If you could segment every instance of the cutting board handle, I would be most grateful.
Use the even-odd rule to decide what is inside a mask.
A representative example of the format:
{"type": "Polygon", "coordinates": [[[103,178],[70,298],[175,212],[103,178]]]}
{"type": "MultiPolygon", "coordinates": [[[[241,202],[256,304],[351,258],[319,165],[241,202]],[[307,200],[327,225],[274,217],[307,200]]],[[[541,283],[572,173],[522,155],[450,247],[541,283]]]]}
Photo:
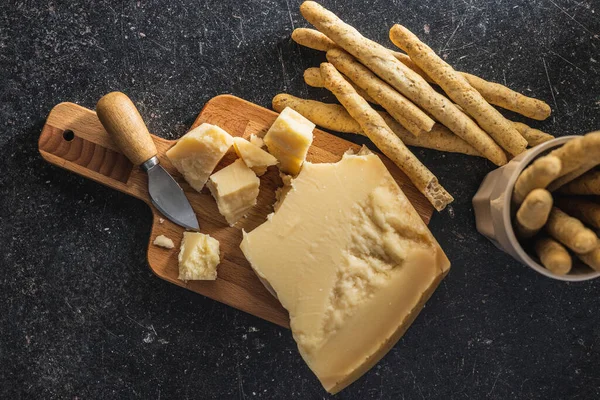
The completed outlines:
{"type": "Polygon", "coordinates": [[[143,120],[139,112],[134,104],[127,95],[121,92],[111,92],[102,97],[98,102],[96,108],[96,112],[98,117],[105,129],[119,148],[134,165],[139,165],[157,155],[157,149],[143,120]]]}
{"type": "MultiPolygon", "coordinates": [[[[96,113],[72,103],[60,103],[52,109],[42,130],[38,143],[39,150],[43,158],[50,163],[66,169],[120,191],[138,198],[151,205],[147,189],[147,176],[138,168],[134,168],[134,164],[120,151],[119,147],[106,131],[98,118],[96,113]]],[[[144,143],[144,149],[153,149],[155,155],[157,146],[162,149],[170,147],[174,143],[148,134],[152,143],[144,143]]],[[[170,166],[168,160],[160,159],[162,165],[170,166]]]]}

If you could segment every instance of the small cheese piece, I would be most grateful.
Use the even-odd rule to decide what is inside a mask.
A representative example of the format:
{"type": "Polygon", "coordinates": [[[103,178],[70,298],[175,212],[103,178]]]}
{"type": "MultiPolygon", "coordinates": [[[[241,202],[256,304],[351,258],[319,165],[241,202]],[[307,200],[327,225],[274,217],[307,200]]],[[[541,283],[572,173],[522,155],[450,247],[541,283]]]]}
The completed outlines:
{"type": "Polygon", "coordinates": [[[266,172],[268,167],[277,164],[277,160],[274,156],[263,150],[259,147],[240,137],[234,137],[234,149],[238,156],[243,160],[245,164],[255,172],[257,176],[261,176],[266,172]]]}
{"type": "Polygon", "coordinates": [[[375,154],[353,155],[346,154],[337,164],[315,164],[306,162],[276,212],[270,215],[267,221],[249,233],[245,233],[240,247],[256,273],[289,312],[292,332],[302,356],[328,392],[335,393],[347,386],[373,366],[403,335],[450,267],[449,261],[431,233],[379,158],[375,154]]]}
{"type": "Polygon", "coordinates": [[[173,240],[164,235],[158,235],[153,242],[154,245],[168,249],[170,249],[174,248],[174,244],[173,240]]]}
{"type": "Polygon", "coordinates": [[[260,137],[254,134],[251,134],[250,137],[250,142],[256,146],[262,149],[263,146],[264,148],[264,140],[260,137]]]}
{"type": "Polygon", "coordinates": [[[217,272],[216,268],[220,261],[220,257],[219,242],[215,239],[208,235],[196,232],[184,232],[179,254],[178,258],[179,264],[179,274],[178,279],[186,281],[189,280],[215,280],[217,276],[217,272]]]}
{"type": "Polygon", "coordinates": [[[276,157],[280,163],[280,169],[284,172],[293,175],[298,174],[306,156],[313,139],[313,131],[316,125],[291,108],[286,107],[277,118],[264,137],[264,141],[270,153],[276,157]]]}
{"type": "Polygon", "coordinates": [[[249,210],[256,204],[259,191],[260,180],[256,175],[241,159],[237,159],[235,162],[217,172],[210,176],[207,186],[217,203],[219,211],[225,218],[228,223],[232,226],[241,218],[245,216],[249,210]]]}
{"type": "Polygon", "coordinates": [[[206,123],[205,122],[179,139],[176,144],[165,153],[169,159],[184,178],[193,188],[199,192],[201,191],[210,175],[218,163],[226,153],[233,143],[233,138],[225,131],[217,126],[206,123]]]}

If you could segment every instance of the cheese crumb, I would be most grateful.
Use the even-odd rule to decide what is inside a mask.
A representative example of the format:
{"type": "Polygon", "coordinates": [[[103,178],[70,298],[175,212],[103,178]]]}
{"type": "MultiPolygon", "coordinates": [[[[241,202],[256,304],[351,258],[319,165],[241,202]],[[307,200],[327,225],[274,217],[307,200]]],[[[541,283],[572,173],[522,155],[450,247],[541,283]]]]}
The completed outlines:
{"type": "Polygon", "coordinates": [[[173,240],[164,235],[158,235],[153,242],[154,245],[168,249],[170,249],[174,248],[174,244],[173,240]]]}

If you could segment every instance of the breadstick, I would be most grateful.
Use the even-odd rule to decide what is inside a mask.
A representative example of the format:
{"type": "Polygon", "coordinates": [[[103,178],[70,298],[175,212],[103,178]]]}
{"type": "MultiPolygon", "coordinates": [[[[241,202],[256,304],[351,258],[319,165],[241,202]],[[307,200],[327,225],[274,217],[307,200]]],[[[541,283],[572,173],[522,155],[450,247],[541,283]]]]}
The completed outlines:
{"type": "Polygon", "coordinates": [[[541,238],[536,241],[534,248],[536,253],[544,267],[550,271],[558,275],[565,275],[571,270],[572,264],[572,259],[566,248],[556,241],[550,238],[541,238]]]}
{"type": "Polygon", "coordinates": [[[545,224],[547,220],[553,204],[553,199],[551,193],[544,189],[534,189],[527,195],[516,214],[516,221],[517,234],[523,238],[529,238],[534,236],[545,224]]]}
{"type": "Polygon", "coordinates": [[[272,101],[272,106],[275,111],[280,112],[288,106],[302,115],[315,124],[324,128],[346,133],[361,133],[362,131],[359,124],[353,119],[341,105],[335,104],[328,104],[312,100],[301,99],[287,94],[277,94],[272,101]]]}
{"type": "Polygon", "coordinates": [[[559,192],[567,194],[590,195],[600,195],[600,170],[591,170],[582,175],[574,180],[559,188],[559,192]]]}
{"type": "Polygon", "coordinates": [[[512,124],[526,140],[529,147],[534,147],[549,140],[554,139],[554,136],[539,130],[530,127],[524,123],[518,122],[513,121],[512,124]]]}
{"type": "Polygon", "coordinates": [[[429,200],[436,210],[440,211],[444,209],[446,205],[453,201],[453,197],[439,184],[437,179],[430,170],[425,167],[404,144],[400,138],[394,134],[386,124],[381,116],[361,97],[356,92],[352,87],[330,63],[323,63],[320,68],[326,88],[331,91],[354,119],[358,122],[368,138],[405,173],[421,193],[429,200]]]}
{"type": "Polygon", "coordinates": [[[332,49],[327,52],[327,60],[334,65],[336,69],[363,90],[380,105],[397,121],[410,132],[416,136],[431,130],[435,122],[410,101],[388,84],[379,78],[345,51],[340,49],[332,49]]]}
{"type": "Polygon", "coordinates": [[[600,247],[596,247],[591,251],[587,253],[581,254],[576,254],[578,258],[582,261],[587,265],[596,271],[600,271],[600,247]]]}
{"type": "Polygon", "coordinates": [[[335,43],[324,34],[317,30],[306,28],[295,28],[291,36],[294,41],[302,46],[321,51],[327,51],[335,48],[339,48],[335,43]]]}
{"type": "Polygon", "coordinates": [[[556,207],[553,207],[545,227],[546,232],[551,236],[572,250],[577,253],[586,253],[594,249],[598,243],[598,239],[595,233],[583,225],[579,220],[568,215],[556,207]]]}
{"type": "MultiPolygon", "coordinates": [[[[513,111],[530,118],[541,120],[545,119],[549,116],[551,111],[549,106],[543,101],[525,96],[497,83],[487,81],[483,79],[464,72],[460,72],[479,93],[491,104],[513,111]]],[[[292,39],[299,44],[303,46],[322,51],[327,51],[336,48],[340,48],[334,42],[325,35],[317,30],[304,28],[296,28],[292,34],[292,39]]],[[[418,67],[408,55],[400,52],[389,50],[392,55],[408,67],[425,79],[428,83],[435,83],[422,69],[418,67]]]]}
{"type": "Polygon", "coordinates": [[[600,163],[600,130],[569,141],[562,146],[549,153],[561,159],[562,165],[560,176],[548,186],[549,191],[553,191],[580,176],[600,163]]]}
{"type": "Polygon", "coordinates": [[[477,121],[480,126],[506,151],[515,156],[526,150],[527,142],[505,117],[485,100],[478,91],[474,89],[466,79],[441,58],[428,46],[419,40],[417,36],[401,25],[395,24],[390,31],[390,38],[394,44],[406,51],[412,60],[422,69],[445,91],[447,95],[477,121]]]}
{"type": "Polygon", "coordinates": [[[402,63],[391,54],[388,49],[364,37],[355,29],[341,21],[337,16],[316,3],[312,1],[305,1],[300,8],[302,15],[320,31],[324,33],[338,45],[358,59],[364,65],[395,88],[401,93],[428,112],[436,119],[470,144],[486,157],[497,165],[503,165],[507,163],[506,155],[502,150],[476,123],[463,113],[456,109],[450,100],[435,91],[423,78],[402,63]]]}
{"type": "Polygon", "coordinates": [[[582,198],[574,197],[560,197],[556,199],[556,204],[563,210],[569,214],[579,219],[583,222],[594,227],[595,228],[600,229],[600,205],[599,203],[582,198]]]}
{"type": "Polygon", "coordinates": [[[497,83],[487,81],[474,75],[462,72],[462,76],[466,78],[470,85],[474,88],[490,103],[520,114],[529,118],[540,120],[545,120],[550,116],[551,112],[550,106],[546,103],[540,100],[525,96],[502,85],[497,83]]]}
{"type": "Polygon", "coordinates": [[[520,174],[515,183],[512,200],[517,205],[521,204],[527,195],[533,190],[537,188],[545,188],[560,174],[561,168],[561,162],[558,157],[547,155],[537,159],[520,174]]]}
{"type": "MultiPolygon", "coordinates": [[[[309,86],[322,88],[324,85],[321,76],[320,69],[317,67],[312,67],[304,70],[304,80],[309,86]]],[[[366,92],[351,81],[349,82],[354,88],[357,92],[361,96],[370,103],[377,104],[377,102],[371,97],[366,92]]]]}
{"type": "MultiPolygon", "coordinates": [[[[339,132],[352,133],[364,135],[360,126],[348,113],[344,107],[338,104],[328,104],[316,101],[302,99],[286,94],[278,94],[273,98],[272,105],[275,111],[280,112],[286,107],[290,107],[304,116],[312,122],[321,127],[339,132]]],[[[483,156],[469,144],[451,132],[441,124],[436,124],[428,134],[416,137],[406,130],[387,113],[378,111],[388,126],[406,145],[437,150],[447,152],[452,152],[481,157],[483,156]]]]}
{"type": "MultiPolygon", "coordinates": [[[[513,121],[512,124],[527,141],[529,146],[533,147],[541,143],[545,142],[554,138],[555,137],[551,135],[536,129],[534,129],[523,123],[513,121]]],[[[320,73],[320,69],[316,67],[312,67],[305,70],[304,75],[304,79],[307,84],[313,87],[324,87],[320,73]]],[[[369,103],[378,104],[375,100],[371,99],[367,94],[355,85],[353,85],[359,94],[361,94],[369,103]]]]}

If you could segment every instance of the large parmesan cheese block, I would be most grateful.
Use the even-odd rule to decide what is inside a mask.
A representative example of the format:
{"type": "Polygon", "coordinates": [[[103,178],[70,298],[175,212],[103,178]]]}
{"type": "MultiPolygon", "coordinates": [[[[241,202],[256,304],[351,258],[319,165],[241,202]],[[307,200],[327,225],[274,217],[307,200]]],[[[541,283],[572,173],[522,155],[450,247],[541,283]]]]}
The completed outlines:
{"type": "Polygon", "coordinates": [[[180,138],[175,145],[166,152],[167,156],[191,187],[200,192],[214,169],[218,163],[226,153],[233,143],[233,138],[225,131],[217,126],[206,123],[203,123],[180,138]]]}
{"type": "Polygon", "coordinates": [[[255,271],[268,288],[272,290],[289,313],[292,332],[302,356],[328,392],[334,393],[346,387],[373,366],[400,338],[450,267],[449,260],[413,207],[378,157],[373,154],[353,155],[347,154],[336,164],[314,164],[305,162],[299,175],[293,179],[276,212],[270,215],[267,221],[249,233],[244,234],[241,249],[255,271]]]}
{"type": "Polygon", "coordinates": [[[305,159],[313,139],[313,131],[316,125],[310,121],[293,109],[286,107],[280,114],[266,133],[264,141],[270,153],[280,162],[279,169],[288,174],[295,175],[299,172],[305,159]]]}

